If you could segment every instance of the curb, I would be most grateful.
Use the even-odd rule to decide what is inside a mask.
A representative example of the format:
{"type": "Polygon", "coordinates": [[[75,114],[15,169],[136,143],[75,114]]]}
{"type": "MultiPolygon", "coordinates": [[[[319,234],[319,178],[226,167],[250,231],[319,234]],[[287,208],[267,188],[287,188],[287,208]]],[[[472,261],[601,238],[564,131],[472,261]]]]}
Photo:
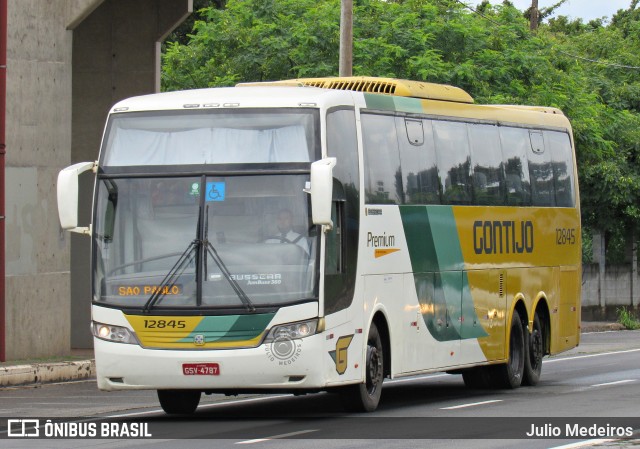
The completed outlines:
{"type": "Polygon", "coordinates": [[[62,382],[87,379],[95,377],[95,360],[76,361],[8,366],[0,367],[0,387],[38,384],[54,382],[62,382]]]}
{"type": "Polygon", "coordinates": [[[621,323],[615,322],[582,322],[581,325],[581,333],[605,332],[610,331],[621,331],[626,329],[621,323]]]}

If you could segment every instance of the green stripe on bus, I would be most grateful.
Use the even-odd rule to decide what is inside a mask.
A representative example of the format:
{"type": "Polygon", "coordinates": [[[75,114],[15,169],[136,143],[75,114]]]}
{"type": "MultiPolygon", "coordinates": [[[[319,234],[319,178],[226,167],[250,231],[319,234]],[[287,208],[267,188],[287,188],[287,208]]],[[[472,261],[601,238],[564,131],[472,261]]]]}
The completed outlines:
{"type": "Polygon", "coordinates": [[[413,271],[414,273],[429,272],[435,272],[439,271],[439,266],[428,214],[426,206],[400,206],[400,211],[413,271]]]}
{"type": "Polygon", "coordinates": [[[204,335],[206,342],[231,341],[240,341],[249,340],[256,337],[262,333],[271,321],[275,313],[266,313],[268,314],[244,315],[212,316],[205,316],[195,329],[186,337],[178,341],[182,343],[193,342],[194,335],[204,335]]]}
{"type": "Polygon", "coordinates": [[[476,325],[478,321],[470,291],[467,275],[464,271],[464,262],[452,206],[400,206],[400,212],[412,266],[417,297],[421,306],[423,320],[431,335],[438,341],[450,341],[460,339],[484,337],[488,335],[481,327],[476,325]]]}
{"type": "Polygon", "coordinates": [[[424,113],[421,100],[413,98],[405,97],[394,97],[395,110],[404,112],[415,113],[424,113]]]}
{"type": "Polygon", "coordinates": [[[389,95],[373,94],[365,93],[364,96],[367,108],[371,109],[382,110],[394,111],[395,109],[394,97],[389,95]]]}

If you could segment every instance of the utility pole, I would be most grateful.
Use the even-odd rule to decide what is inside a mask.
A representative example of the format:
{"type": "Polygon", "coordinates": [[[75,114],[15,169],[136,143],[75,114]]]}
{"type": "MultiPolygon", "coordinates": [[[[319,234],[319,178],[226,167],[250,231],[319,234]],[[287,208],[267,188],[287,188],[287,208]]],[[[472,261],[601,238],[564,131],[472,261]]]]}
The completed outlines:
{"type": "Polygon", "coordinates": [[[352,76],[353,52],[353,0],[341,0],[341,19],[340,23],[339,76],[352,76]]]}
{"type": "Polygon", "coordinates": [[[538,26],[539,15],[538,4],[538,0],[532,0],[532,5],[530,11],[530,30],[532,31],[536,31],[538,26]]]}

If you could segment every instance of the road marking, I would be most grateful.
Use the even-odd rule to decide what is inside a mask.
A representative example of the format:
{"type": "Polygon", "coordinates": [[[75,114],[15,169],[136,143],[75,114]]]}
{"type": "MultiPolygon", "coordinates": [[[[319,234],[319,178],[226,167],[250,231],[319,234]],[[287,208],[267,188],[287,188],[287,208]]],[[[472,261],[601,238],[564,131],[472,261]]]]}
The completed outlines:
{"type": "Polygon", "coordinates": [[[591,387],[597,387],[608,386],[612,385],[623,384],[632,382],[636,382],[635,381],[634,379],[629,379],[627,380],[623,380],[605,383],[595,384],[596,385],[591,385],[591,387]]]}
{"type": "Polygon", "coordinates": [[[586,358],[590,358],[608,355],[626,354],[627,353],[640,352],[640,349],[634,349],[630,350],[626,350],[609,352],[593,354],[583,355],[580,356],[566,357],[554,359],[545,359],[543,363],[547,364],[550,363],[575,360],[586,358]]]}
{"type": "Polygon", "coordinates": [[[560,446],[552,447],[549,449],[575,449],[590,446],[617,441],[616,439],[593,439],[591,440],[587,440],[560,446]]]}
{"type": "Polygon", "coordinates": [[[464,408],[482,405],[488,404],[492,403],[503,402],[503,400],[490,400],[486,401],[472,403],[454,406],[441,408],[441,410],[451,410],[464,408]]]}
{"type": "Polygon", "coordinates": [[[265,437],[264,438],[248,440],[237,442],[234,444],[251,444],[263,442],[268,441],[275,439],[281,439],[293,436],[305,434],[315,432],[316,432],[320,429],[308,429],[310,430],[305,430],[293,432],[289,433],[265,437]]]}

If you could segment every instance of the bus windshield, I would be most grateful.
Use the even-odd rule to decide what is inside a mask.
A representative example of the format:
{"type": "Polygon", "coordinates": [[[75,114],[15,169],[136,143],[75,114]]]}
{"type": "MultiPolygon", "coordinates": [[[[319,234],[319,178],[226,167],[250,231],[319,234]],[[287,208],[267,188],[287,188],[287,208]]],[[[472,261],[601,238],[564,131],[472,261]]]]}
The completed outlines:
{"type": "Polygon", "coordinates": [[[94,240],[94,300],[100,303],[130,308],[234,308],[252,310],[256,307],[275,306],[317,298],[316,247],[315,227],[310,226],[308,199],[303,189],[309,175],[276,175],[127,178],[99,179],[98,184],[94,240]]]}

